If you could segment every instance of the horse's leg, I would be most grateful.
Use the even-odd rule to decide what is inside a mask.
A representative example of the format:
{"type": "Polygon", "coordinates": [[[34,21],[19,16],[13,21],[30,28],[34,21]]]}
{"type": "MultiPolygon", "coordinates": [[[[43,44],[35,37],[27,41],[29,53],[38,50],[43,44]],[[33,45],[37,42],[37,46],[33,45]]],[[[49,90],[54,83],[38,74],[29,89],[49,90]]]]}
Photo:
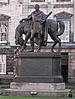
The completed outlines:
{"type": "Polygon", "coordinates": [[[61,40],[58,36],[59,41],[58,42],[59,44],[59,48],[58,52],[60,52],[61,48],[61,40]]]}
{"type": "Polygon", "coordinates": [[[38,48],[37,52],[40,52],[41,46],[41,39],[39,39],[38,44],[38,48]]]}
{"type": "Polygon", "coordinates": [[[18,46],[14,53],[15,53],[16,55],[19,50],[18,46]]]}
{"type": "Polygon", "coordinates": [[[20,51],[22,51],[26,48],[26,44],[28,40],[30,37],[31,33],[29,31],[26,35],[26,37],[23,45],[20,51]]]}
{"type": "Polygon", "coordinates": [[[59,41],[55,40],[53,45],[51,49],[52,53],[55,46],[58,42],[59,41]]]}
{"type": "Polygon", "coordinates": [[[51,37],[54,42],[51,48],[51,51],[52,53],[55,46],[58,42],[58,38],[57,40],[58,37],[54,34],[57,34],[55,32],[51,32],[49,31],[48,33],[50,37],[51,37]]]}
{"type": "Polygon", "coordinates": [[[38,48],[37,52],[40,52],[42,41],[41,35],[42,36],[41,34],[38,34],[38,40],[39,38],[38,43],[38,48]]]}
{"type": "Polygon", "coordinates": [[[30,39],[31,47],[32,49],[28,52],[34,52],[34,38],[36,35],[36,33],[32,33],[30,39]]]}
{"type": "Polygon", "coordinates": [[[56,37],[56,40],[55,40],[51,50],[52,52],[54,48],[57,43],[59,43],[59,47],[58,52],[60,52],[61,48],[61,41],[59,37],[56,37]]]}

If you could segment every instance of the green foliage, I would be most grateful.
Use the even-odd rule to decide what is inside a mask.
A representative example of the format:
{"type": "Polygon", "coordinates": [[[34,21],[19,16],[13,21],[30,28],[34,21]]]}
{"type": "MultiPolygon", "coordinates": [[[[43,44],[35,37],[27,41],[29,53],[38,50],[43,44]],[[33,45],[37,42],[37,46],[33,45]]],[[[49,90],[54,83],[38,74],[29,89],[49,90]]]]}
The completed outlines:
{"type": "Polygon", "coordinates": [[[0,96],[0,99],[75,99],[75,97],[71,98],[57,98],[59,97],[55,98],[46,97],[42,97],[30,96],[31,97],[24,96],[0,96]]]}

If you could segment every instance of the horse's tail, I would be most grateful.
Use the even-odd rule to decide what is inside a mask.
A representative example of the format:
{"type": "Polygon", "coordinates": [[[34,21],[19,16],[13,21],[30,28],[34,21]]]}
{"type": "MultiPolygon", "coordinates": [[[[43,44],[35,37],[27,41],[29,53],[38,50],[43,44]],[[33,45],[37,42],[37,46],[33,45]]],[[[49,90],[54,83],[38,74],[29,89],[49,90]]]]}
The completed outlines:
{"type": "Polygon", "coordinates": [[[57,34],[57,36],[59,36],[63,34],[65,29],[65,25],[63,21],[59,20],[56,21],[60,24],[59,25],[60,29],[57,34]]]}
{"type": "Polygon", "coordinates": [[[15,43],[16,45],[19,44],[20,34],[20,28],[21,30],[20,25],[20,23],[15,30],[15,43]]]}
{"type": "Polygon", "coordinates": [[[19,33],[16,28],[15,33],[15,44],[17,45],[18,44],[19,36],[18,37],[19,33]]]}

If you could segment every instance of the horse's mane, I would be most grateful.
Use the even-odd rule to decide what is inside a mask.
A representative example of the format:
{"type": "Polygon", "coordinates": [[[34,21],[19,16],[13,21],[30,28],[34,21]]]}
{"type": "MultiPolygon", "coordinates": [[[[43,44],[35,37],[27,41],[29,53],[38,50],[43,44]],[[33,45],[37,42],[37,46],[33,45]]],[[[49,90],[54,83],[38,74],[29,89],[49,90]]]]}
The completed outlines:
{"type": "Polygon", "coordinates": [[[25,19],[22,19],[19,21],[20,23],[25,22],[30,20],[27,18],[23,18],[25,19]]]}

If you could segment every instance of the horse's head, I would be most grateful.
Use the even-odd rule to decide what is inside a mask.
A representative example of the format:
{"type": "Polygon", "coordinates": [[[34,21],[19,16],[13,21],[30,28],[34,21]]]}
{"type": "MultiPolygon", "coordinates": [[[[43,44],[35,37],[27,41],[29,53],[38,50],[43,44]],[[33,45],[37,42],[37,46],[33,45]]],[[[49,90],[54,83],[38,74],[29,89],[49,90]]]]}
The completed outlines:
{"type": "Polygon", "coordinates": [[[27,19],[22,19],[20,22],[20,23],[17,27],[15,31],[15,40],[16,46],[18,44],[22,45],[24,41],[23,38],[23,34],[27,35],[25,34],[29,32],[27,31],[31,30],[29,29],[31,24],[31,20],[29,20],[26,18],[27,19]]]}
{"type": "Polygon", "coordinates": [[[26,23],[31,22],[31,20],[27,18],[23,18],[25,19],[22,19],[18,22],[22,23],[26,23]]]}

